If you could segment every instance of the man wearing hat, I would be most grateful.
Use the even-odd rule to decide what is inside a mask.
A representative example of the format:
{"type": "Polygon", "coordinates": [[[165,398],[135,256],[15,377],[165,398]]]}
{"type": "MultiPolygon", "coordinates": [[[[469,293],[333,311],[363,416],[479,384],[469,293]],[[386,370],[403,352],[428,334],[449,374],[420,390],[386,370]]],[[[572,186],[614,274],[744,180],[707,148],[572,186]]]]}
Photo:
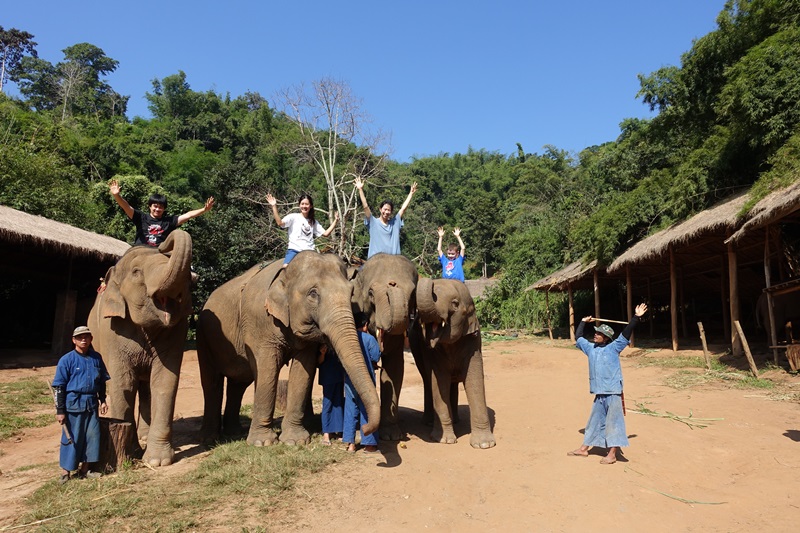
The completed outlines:
{"type": "Polygon", "coordinates": [[[91,348],[92,336],[90,329],[86,326],[80,326],[74,329],[72,339],[75,349],[60,358],[52,385],[56,407],[56,418],[62,428],[62,432],[59,463],[63,471],[59,482],[64,483],[69,480],[72,471],[77,471],[77,477],[99,477],[100,473],[89,471],[89,464],[99,460],[100,442],[100,426],[98,413],[105,414],[108,408],[106,401],[106,382],[110,378],[100,354],[91,348]]]}
{"type": "Polygon", "coordinates": [[[590,316],[584,317],[575,331],[577,339],[576,346],[587,355],[589,364],[590,393],[595,394],[595,398],[590,416],[585,429],[583,444],[579,449],[568,452],[569,456],[588,457],[590,447],[600,447],[608,449],[608,454],[599,461],[603,464],[614,464],[617,460],[617,448],[629,445],[624,421],[623,382],[619,355],[629,343],[633,330],[648,308],[643,302],[636,307],[634,316],[617,339],[613,341],[614,331],[607,323],[595,327],[593,342],[589,342],[583,335],[585,324],[594,319],[590,316]]]}

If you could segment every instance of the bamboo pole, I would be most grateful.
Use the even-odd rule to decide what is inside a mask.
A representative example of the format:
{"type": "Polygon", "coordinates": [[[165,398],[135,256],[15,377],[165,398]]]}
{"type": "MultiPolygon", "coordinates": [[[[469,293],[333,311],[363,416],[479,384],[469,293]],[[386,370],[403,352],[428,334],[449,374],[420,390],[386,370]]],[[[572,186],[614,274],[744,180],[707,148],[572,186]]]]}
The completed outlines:
{"type": "Polygon", "coordinates": [[[575,327],[575,315],[573,295],[572,287],[571,283],[568,283],[568,292],[569,314],[569,324],[570,340],[574,343],[576,340],[574,331],[575,327]]]}
{"type": "Polygon", "coordinates": [[[703,347],[704,356],[706,364],[707,369],[710,370],[711,366],[710,355],[708,349],[707,342],[704,329],[702,322],[697,322],[699,330],[701,342],[703,347]]]}
{"type": "Polygon", "coordinates": [[[752,373],[755,378],[759,377],[757,368],[756,366],[744,334],[744,333],[738,320],[737,319],[734,323],[736,329],[741,339],[744,350],[746,356],[752,373]]]}
{"type": "Polygon", "coordinates": [[[677,352],[678,348],[678,328],[677,305],[677,277],[674,253],[674,248],[670,244],[669,249],[670,283],[670,304],[671,326],[672,346],[673,352],[677,352]]]}
{"type": "MultiPolygon", "coordinates": [[[[767,224],[765,231],[764,258],[765,286],[768,290],[771,286],[770,242],[770,226],[767,224]]],[[[777,345],[777,339],[776,326],[773,307],[774,303],[772,292],[766,292],[767,303],[769,322],[769,332],[772,345],[777,345]]],[[[778,351],[773,348],[773,358],[776,365],[778,364],[778,351]]]]}
{"type": "Polygon", "coordinates": [[[550,340],[552,341],[553,339],[550,308],[549,305],[549,290],[545,291],[546,301],[546,310],[547,326],[550,340]]]}
{"type": "MultiPolygon", "coordinates": [[[[728,242],[727,248],[728,262],[728,276],[730,296],[729,300],[731,324],[735,324],[739,319],[738,273],[737,255],[732,243],[728,242]]],[[[731,343],[732,353],[736,356],[740,356],[743,351],[742,339],[737,329],[732,327],[731,332],[731,343]]],[[[730,229],[727,236],[730,237],[730,229]]]]}
{"type": "Polygon", "coordinates": [[[723,254],[720,258],[720,294],[723,323],[723,331],[724,339],[730,339],[731,335],[730,316],[728,302],[726,298],[727,280],[726,258],[723,254]]]}
{"type": "MultiPolygon", "coordinates": [[[[629,323],[632,318],[633,314],[633,306],[632,285],[630,269],[630,265],[626,265],[626,298],[627,316],[629,323]]],[[[635,347],[635,335],[632,331],[629,344],[631,348],[635,347]]]]}
{"type": "Polygon", "coordinates": [[[594,295],[595,315],[600,315],[600,303],[599,280],[599,274],[596,268],[593,272],[593,281],[594,295]]]}

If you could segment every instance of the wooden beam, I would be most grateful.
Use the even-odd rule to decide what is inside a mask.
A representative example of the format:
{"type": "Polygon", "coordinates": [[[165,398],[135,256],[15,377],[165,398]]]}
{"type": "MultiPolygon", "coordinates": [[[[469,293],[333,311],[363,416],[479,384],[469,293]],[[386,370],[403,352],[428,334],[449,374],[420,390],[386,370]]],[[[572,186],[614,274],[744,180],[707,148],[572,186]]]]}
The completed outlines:
{"type": "Polygon", "coordinates": [[[720,296],[722,309],[723,325],[723,331],[724,339],[731,339],[731,332],[730,315],[728,301],[726,297],[727,293],[727,271],[726,258],[724,255],[720,257],[720,296]]]}
{"type": "Polygon", "coordinates": [[[672,347],[673,351],[677,352],[679,346],[678,339],[677,294],[677,276],[673,246],[669,244],[670,288],[670,305],[671,325],[672,347]]]}
{"type": "MultiPolygon", "coordinates": [[[[729,307],[731,320],[731,324],[736,324],[739,319],[738,273],[737,255],[732,243],[730,241],[727,246],[728,266],[729,294],[729,307]]],[[[731,328],[731,346],[733,355],[737,356],[741,356],[743,352],[742,340],[737,328],[731,328]]],[[[730,229],[727,236],[730,237],[730,229]]]]}
{"type": "MultiPolygon", "coordinates": [[[[626,302],[628,323],[632,320],[633,314],[633,306],[632,285],[630,269],[630,265],[626,265],[626,302]]],[[[635,335],[632,331],[629,341],[630,347],[635,347],[635,335]]]]}
{"type": "MultiPolygon", "coordinates": [[[[772,286],[771,279],[770,244],[770,225],[768,224],[765,229],[764,256],[765,287],[768,289],[772,286]]],[[[773,305],[774,303],[773,296],[768,290],[766,293],[768,313],[769,323],[769,330],[771,342],[773,346],[777,344],[777,337],[776,328],[773,305]]],[[[778,351],[773,348],[773,358],[776,366],[778,363],[778,351]]]]}
{"type": "Polygon", "coordinates": [[[573,292],[571,283],[568,283],[567,287],[568,291],[569,317],[569,325],[570,339],[573,343],[577,341],[576,340],[574,331],[575,325],[575,318],[574,305],[573,292]]]}

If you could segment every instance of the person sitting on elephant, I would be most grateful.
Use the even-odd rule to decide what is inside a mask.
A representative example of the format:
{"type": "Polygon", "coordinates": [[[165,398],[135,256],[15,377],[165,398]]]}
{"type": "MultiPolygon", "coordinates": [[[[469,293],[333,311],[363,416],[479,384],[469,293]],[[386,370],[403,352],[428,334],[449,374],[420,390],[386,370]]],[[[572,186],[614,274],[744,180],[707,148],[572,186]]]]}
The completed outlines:
{"type": "Polygon", "coordinates": [[[447,279],[455,279],[464,282],[465,278],[463,270],[463,265],[465,257],[465,246],[461,237],[460,227],[454,228],[453,232],[459,243],[459,247],[452,243],[448,244],[446,256],[442,251],[442,241],[444,234],[444,227],[437,228],[438,240],[437,248],[439,260],[442,266],[442,278],[447,279]]]}
{"type": "Polygon", "coordinates": [[[110,192],[117,203],[136,226],[136,233],[134,245],[145,245],[157,247],[166,240],[170,233],[189,220],[204,214],[211,210],[215,202],[214,197],[209,197],[202,208],[195,209],[178,216],[166,214],[167,200],[162,194],[152,194],[148,201],[149,213],[145,213],[132,207],[120,194],[121,187],[116,180],[111,180],[109,187],[110,192]]]}
{"type": "MultiPolygon", "coordinates": [[[[356,452],[355,438],[356,428],[358,424],[363,428],[368,421],[365,408],[349,377],[345,373],[345,400],[343,434],[342,442],[348,445],[346,450],[351,453],[356,452]]],[[[354,316],[360,346],[368,370],[375,385],[375,367],[380,359],[381,355],[377,340],[368,331],[368,316],[362,313],[358,313],[354,316]]],[[[364,453],[378,453],[378,431],[365,436],[362,428],[361,435],[361,444],[364,448],[364,453]]]]}
{"type": "Polygon", "coordinates": [[[323,436],[322,444],[327,446],[331,444],[332,435],[342,433],[343,429],[344,403],[344,381],[345,371],[335,351],[323,342],[320,346],[318,362],[319,373],[318,382],[322,387],[322,404],[321,419],[323,436]]]}
{"type": "Polygon", "coordinates": [[[100,472],[89,472],[89,463],[98,462],[100,453],[100,425],[98,413],[105,415],[108,409],[106,401],[106,382],[110,377],[100,354],[92,349],[91,345],[93,337],[88,326],[79,326],[73,331],[72,342],[76,348],[59,359],[52,385],[56,410],[56,419],[62,427],[62,434],[59,458],[59,464],[62,469],[60,480],[62,484],[70,480],[71,472],[77,470],[78,477],[100,477],[100,472]]]}
{"type": "Polygon", "coordinates": [[[298,200],[300,213],[291,213],[281,218],[277,209],[277,200],[273,195],[267,194],[266,199],[271,206],[274,219],[279,227],[288,231],[288,249],[283,263],[284,267],[301,251],[308,250],[315,251],[314,238],[319,236],[327,237],[332,233],[339,218],[338,212],[334,212],[334,220],[325,231],[315,217],[315,211],[312,197],[307,194],[302,194],[298,200]]]}
{"type": "Polygon", "coordinates": [[[592,320],[591,316],[584,317],[577,328],[575,334],[577,338],[576,346],[587,355],[589,366],[590,392],[596,395],[591,413],[585,429],[583,445],[579,448],[570,452],[566,455],[587,457],[590,447],[601,447],[609,449],[607,455],[600,460],[601,464],[614,464],[617,460],[617,448],[629,446],[624,419],[623,381],[619,355],[625,347],[629,344],[632,332],[647,309],[647,305],[643,303],[635,307],[635,315],[616,340],[613,340],[614,330],[606,324],[596,325],[593,344],[583,337],[584,325],[592,320]]]}
{"type": "Polygon", "coordinates": [[[379,209],[380,217],[376,219],[372,214],[363,191],[363,181],[357,176],[354,183],[358,189],[365,216],[365,225],[368,229],[370,237],[367,259],[378,253],[383,253],[395,255],[400,255],[400,229],[404,226],[403,216],[410,203],[413,195],[417,189],[417,182],[412,183],[408,196],[395,216],[392,216],[395,204],[390,200],[384,200],[380,205],[379,209]]]}

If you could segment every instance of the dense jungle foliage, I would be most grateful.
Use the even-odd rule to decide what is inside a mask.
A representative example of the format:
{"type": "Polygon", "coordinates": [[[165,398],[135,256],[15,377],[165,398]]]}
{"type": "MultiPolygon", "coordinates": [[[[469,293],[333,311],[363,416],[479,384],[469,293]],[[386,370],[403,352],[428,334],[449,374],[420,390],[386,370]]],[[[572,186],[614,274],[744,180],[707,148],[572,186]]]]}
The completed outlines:
{"type": "Polygon", "coordinates": [[[352,180],[357,176],[367,181],[364,189],[373,210],[384,197],[401,204],[414,180],[420,185],[406,216],[402,250],[427,276],[441,273],[436,257],[436,226],[460,226],[467,248],[466,277],[495,276],[502,280],[479,304],[482,322],[505,327],[541,327],[544,314],[543,295],[523,289],[568,262],[581,258],[606,263],[644,236],[703,209],[731,193],[754,185],[759,196],[797,179],[800,162],[800,0],[730,0],[718,17],[716,30],[690,44],[679,66],[669,66],[640,77],[639,98],[658,114],[649,120],[623,119],[618,139],[573,154],[549,145],[540,153],[528,153],[520,144],[508,155],[473,148],[464,154],[441,153],[400,164],[387,158],[358,119],[363,113],[345,83],[328,79],[315,82],[310,93],[299,86],[269,100],[256,92],[237,96],[192,90],[184,71],[152,82],[152,92],[146,94],[152,118],[126,118],[127,97],[119,94],[103,79],[122,66],[92,44],[80,43],[64,48],[62,61],[54,64],[37,56],[34,37],[19,29],[0,30],[1,83],[16,82],[21,98],[0,94],[0,204],[133,242],[133,228],[108,192],[108,180],[117,178],[129,203],[143,209],[150,192],[162,192],[169,200],[169,211],[178,214],[200,206],[209,195],[217,199],[213,211],[186,224],[195,244],[194,268],[202,276],[196,297],[198,309],[213,289],[255,263],[284,255],[285,235],[276,229],[264,197],[268,191],[280,199],[279,212],[288,213],[300,192],[311,193],[323,226],[334,209],[344,214],[334,237],[319,244],[352,260],[366,256],[366,234],[352,180]],[[322,106],[330,111],[321,119],[309,111],[322,106]]]}

